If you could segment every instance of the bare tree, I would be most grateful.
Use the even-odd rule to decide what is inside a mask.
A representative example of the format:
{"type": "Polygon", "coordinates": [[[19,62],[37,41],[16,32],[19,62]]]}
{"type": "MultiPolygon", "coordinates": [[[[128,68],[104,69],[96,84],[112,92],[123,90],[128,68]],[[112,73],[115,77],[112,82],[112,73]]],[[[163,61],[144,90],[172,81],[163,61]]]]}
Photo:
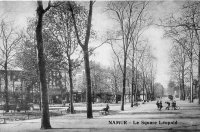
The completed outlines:
{"type": "Polygon", "coordinates": [[[149,96],[150,96],[152,91],[149,90],[151,90],[149,86],[148,88],[147,85],[150,85],[150,81],[149,81],[151,77],[151,73],[153,62],[154,57],[153,57],[152,53],[151,48],[149,45],[148,47],[146,43],[145,45],[147,46],[143,46],[146,48],[144,48],[142,53],[140,53],[141,55],[141,57],[139,65],[140,70],[142,74],[142,86],[143,100],[150,99],[149,96]],[[148,67],[146,66],[149,65],[148,67]]]}
{"type": "MultiPolygon", "coordinates": [[[[63,4],[56,8],[53,8],[46,16],[48,20],[46,21],[46,25],[48,34],[51,35],[53,40],[61,47],[62,51],[62,58],[64,62],[61,64],[63,64],[62,67],[68,71],[70,88],[70,112],[73,113],[74,113],[73,101],[73,70],[79,66],[81,62],[81,58],[80,56],[74,57],[75,54],[80,54],[80,52],[78,49],[78,45],[75,33],[73,27],[73,21],[71,15],[69,11],[64,9],[69,8],[68,2],[64,2],[63,4]]],[[[83,22],[81,19],[78,24],[79,26],[81,21],[82,22],[83,22]]]]}
{"type": "Polygon", "coordinates": [[[77,26],[76,12],[75,11],[74,4],[71,3],[73,2],[69,2],[69,9],[71,12],[72,17],[73,21],[73,23],[76,35],[78,43],[81,47],[83,51],[84,56],[85,68],[86,77],[87,91],[87,118],[93,118],[92,109],[92,104],[91,87],[91,81],[90,72],[89,55],[89,48],[88,46],[90,37],[91,27],[92,16],[93,8],[94,1],[90,1],[89,6],[89,10],[88,17],[86,25],[86,29],[85,32],[86,30],[85,38],[84,42],[81,42],[81,40],[77,26]]]}
{"type": "MultiPolygon", "coordinates": [[[[200,80],[200,39],[199,35],[200,25],[199,21],[200,17],[199,18],[200,7],[199,9],[200,2],[198,1],[188,1],[183,3],[181,10],[180,15],[177,15],[176,18],[173,14],[169,19],[169,23],[164,27],[168,27],[176,29],[176,31],[178,31],[178,33],[182,32],[186,30],[188,30],[190,33],[191,31],[190,35],[193,34],[190,38],[192,37],[193,41],[192,43],[193,43],[194,41],[198,48],[196,49],[198,49],[197,53],[198,59],[197,58],[198,64],[198,80],[200,80]],[[177,30],[178,28],[179,30],[177,30]]],[[[190,74],[192,74],[192,61],[190,61],[191,63],[191,70],[190,74]]],[[[198,88],[200,88],[200,81],[198,81],[198,88]]],[[[200,91],[200,89],[198,93],[200,97],[200,91]]],[[[193,95],[191,95],[191,101],[192,103],[192,97],[193,95]]],[[[192,86],[191,88],[191,94],[192,94],[192,86]]],[[[197,52],[196,51],[195,48],[193,51],[197,52]]],[[[199,99],[199,104],[200,102],[200,98],[199,99]]],[[[192,79],[192,75],[191,75],[191,79],[192,79]]],[[[191,53],[190,56],[192,57],[191,53]]],[[[191,48],[190,48],[191,50],[193,49],[191,48]]],[[[193,47],[192,45],[190,46],[193,47]]]]}
{"type": "Polygon", "coordinates": [[[9,97],[8,80],[8,66],[10,66],[10,68],[13,64],[14,58],[16,54],[17,49],[17,45],[20,41],[21,40],[21,36],[17,34],[14,30],[14,29],[11,25],[11,23],[6,21],[4,20],[2,20],[0,24],[0,36],[2,43],[2,47],[1,45],[0,50],[1,54],[0,54],[2,59],[0,61],[0,65],[3,67],[4,71],[5,90],[5,101],[6,99],[5,108],[6,112],[10,111],[9,110],[9,105],[8,107],[9,101],[9,97]],[[8,24],[10,23],[10,25],[8,24]]]}
{"type": "MultiPolygon", "coordinates": [[[[132,88],[131,97],[131,107],[133,107],[133,95],[136,88],[136,79],[135,81],[136,73],[136,64],[137,64],[136,60],[137,60],[136,56],[136,52],[138,52],[137,50],[140,45],[142,45],[142,43],[146,40],[141,40],[142,35],[146,28],[150,25],[150,21],[148,21],[142,17],[144,17],[142,14],[141,17],[139,20],[137,28],[134,30],[136,30],[135,34],[132,35],[135,37],[132,37],[132,47],[130,49],[130,53],[133,54],[128,56],[128,57],[131,63],[132,71],[132,77],[131,90],[132,88]]],[[[140,57],[140,61],[142,56],[143,58],[143,54],[145,50],[140,51],[142,52],[141,56],[140,57]]],[[[142,12],[144,9],[145,8],[142,8],[142,12]]],[[[136,101],[135,99],[134,101],[136,101]]]]}
{"type": "MultiPolygon", "coordinates": [[[[194,58],[193,51],[195,54],[194,43],[195,45],[194,32],[193,30],[188,30],[188,28],[186,28],[182,27],[183,30],[178,29],[174,28],[170,28],[170,30],[166,31],[165,36],[166,36],[172,39],[174,45],[176,45],[182,49],[183,51],[184,49],[184,53],[189,60],[190,62],[190,74],[189,72],[190,78],[189,76],[190,80],[190,102],[193,102],[193,75],[194,77],[193,72],[193,67],[194,63],[193,65],[194,58]]],[[[175,58],[174,55],[176,54],[174,54],[170,57],[175,58]]],[[[175,62],[173,61],[172,60],[173,64],[172,64],[173,66],[175,62]]],[[[176,52],[175,50],[174,52],[176,52]]],[[[178,55],[177,53],[176,55],[178,55]]]]}
{"type": "Polygon", "coordinates": [[[180,83],[181,97],[181,99],[185,100],[186,93],[185,90],[186,92],[185,87],[185,80],[186,70],[188,69],[186,64],[187,62],[187,57],[186,59],[187,55],[184,53],[187,52],[183,49],[184,48],[179,46],[181,45],[174,45],[173,50],[172,48],[171,59],[172,61],[171,66],[174,70],[174,72],[178,74],[178,78],[180,83]]]}
{"type": "MultiPolygon", "coordinates": [[[[141,20],[142,13],[147,4],[146,2],[139,2],[127,1],[125,2],[110,2],[107,6],[107,10],[112,13],[112,16],[114,20],[116,20],[119,25],[120,29],[117,33],[116,39],[117,37],[120,41],[121,40],[121,49],[123,57],[123,61],[121,63],[120,60],[121,58],[117,55],[115,47],[111,41],[110,43],[113,50],[113,51],[117,57],[118,62],[120,66],[121,71],[123,75],[123,79],[122,80],[123,84],[122,95],[122,101],[121,110],[124,110],[124,99],[126,83],[126,76],[127,60],[128,56],[129,48],[132,42],[133,42],[134,36],[137,31],[136,29],[139,24],[138,25],[140,18],[141,20]]],[[[118,43],[120,43],[119,40],[118,43]]]]}
{"type": "Polygon", "coordinates": [[[115,103],[118,103],[118,99],[119,89],[119,84],[120,86],[119,82],[121,78],[119,71],[119,66],[118,66],[116,61],[113,57],[113,66],[110,70],[110,72],[113,88],[113,92],[115,95],[115,103]]]}
{"type": "Polygon", "coordinates": [[[137,94],[139,91],[138,87],[139,83],[139,77],[140,79],[139,74],[140,74],[139,69],[145,55],[147,49],[145,48],[147,47],[146,43],[143,43],[136,47],[135,52],[135,75],[134,79],[135,81],[134,98],[135,102],[139,101],[137,99],[137,94]]]}

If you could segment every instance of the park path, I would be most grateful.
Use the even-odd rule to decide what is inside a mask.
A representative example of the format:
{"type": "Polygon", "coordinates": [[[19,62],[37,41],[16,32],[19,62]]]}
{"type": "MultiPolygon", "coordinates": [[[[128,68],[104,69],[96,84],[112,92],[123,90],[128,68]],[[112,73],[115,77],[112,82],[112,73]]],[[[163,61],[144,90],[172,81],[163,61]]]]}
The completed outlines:
{"type": "MultiPolygon", "coordinates": [[[[139,106],[131,108],[129,103],[125,105],[125,111],[119,111],[120,105],[116,106],[116,105],[111,106],[111,111],[110,115],[105,116],[101,115],[97,112],[93,112],[94,119],[86,119],[86,113],[72,114],[55,117],[51,117],[51,124],[53,129],[48,130],[44,130],[49,132],[60,131],[115,131],[119,132],[126,131],[133,131],[131,130],[143,131],[170,130],[174,131],[175,130],[183,131],[184,130],[192,131],[195,130],[200,130],[200,125],[199,121],[200,117],[200,106],[196,103],[190,103],[186,101],[177,101],[177,104],[182,108],[179,110],[166,110],[158,111],[154,101],[143,104],[139,106]]],[[[0,124],[0,132],[16,132],[39,131],[40,125],[40,119],[35,119],[33,120],[19,121],[13,122],[9,122],[6,124],[0,124]]]]}

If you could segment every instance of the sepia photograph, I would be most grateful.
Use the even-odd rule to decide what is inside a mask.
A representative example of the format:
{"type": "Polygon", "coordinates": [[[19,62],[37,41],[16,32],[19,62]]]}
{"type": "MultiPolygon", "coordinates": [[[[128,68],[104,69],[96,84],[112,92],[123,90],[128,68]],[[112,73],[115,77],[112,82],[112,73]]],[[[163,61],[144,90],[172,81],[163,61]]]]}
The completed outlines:
{"type": "Polygon", "coordinates": [[[40,132],[44,131],[53,132],[148,132],[166,131],[171,132],[182,132],[200,131],[200,14],[200,1],[174,0],[85,0],[62,0],[58,1],[54,0],[0,0],[0,132],[40,132]]]}

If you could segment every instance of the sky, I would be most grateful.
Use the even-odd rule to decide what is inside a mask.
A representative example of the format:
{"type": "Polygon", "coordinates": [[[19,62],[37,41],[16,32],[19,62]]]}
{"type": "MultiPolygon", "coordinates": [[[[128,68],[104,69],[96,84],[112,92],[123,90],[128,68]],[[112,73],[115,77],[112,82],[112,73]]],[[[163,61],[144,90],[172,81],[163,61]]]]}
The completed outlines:
{"type": "MultiPolygon", "coordinates": [[[[153,50],[153,54],[156,58],[155,64],[156,66],[156,77],[155,82],[159,82],[160,83],[166,88],[170,79],[169,54],[170,47],[172,42],[169,39],[163,38],[164,31],[163,28],[152,25],[144,32],[144,36],[148,39],[149,43],[149,45],[151,45],[153,50]]],[[[180,2],[171,0],[170,1],[156,2],[151,3],[152,7],[151,8],[149,14],[152,15],[155,20],[155,23],[158,23],[159,18],[163,18],[176,11],[180,4],[180,2]]],[[[104,13],[100,13],[103,9],[101,8],[105,6],[101,2],[100,6],[96,6],[99,8],[94,8],[98,14],[94,16],[95,29],[101,32],[102,31],[111,29],[111,30],[117,26],[113,24],[113,22],[105,12],[104,13]]],[[[99,48],[96,52],[96,57],[98,61],[105,65],[110,65],[112,61],[112,56],[111,54],[112,50],[110,46],[108,45],[103,45],[103,46],[99,48]]]]}
{"type": "MultiPolygon", "coordinates": [[[[171,44],[170,40],[163,37],[164,30],[162,28],[154,26],[150,26],[144,33],[144,35],[149,41],[149,45],[151,45],[153,50],[153,54],[156,58],[156,77],[155,81],[160,83],[166,88],[170,78],[169,59],[169,52],[171,44]]],[[[27,18],[30,17],[34,17],[36,14],[36,1],[32,1],[24,2],[16,1],[8,2],[4,1],[0,1],[0,17],[1,17],[13,20],[16,28],[25,28],[27,23],[27,18]]],[[[99,2],[99,1],[95,3],[94,7],[92,24],[94,29],[99,35],[103,36],[104,33],[105,35],[105,31],[107,31],[112,30],[117,25],[113,24],[113,20],[108,16],[104,10],[105,4],[105,2],[99,2]]],[[[178,2],[172,0],[168,0],[168,1],[157,2],[153,2],[152,5],[151,10],[149,13],[157,20],[162,17],[167,15],[174,11],[178,8],[179,4],[178,2]]],[[[112,51],[110,45],[106,44],[105,44],[99,48],[95,51],[95,55],[90,59],[93,59],[101,64],[105,66],[109,66],[111,65],[112,57],[112,51]]],[[[94,43],[99,44],[104,40],[102,39],[94,43]]]]}

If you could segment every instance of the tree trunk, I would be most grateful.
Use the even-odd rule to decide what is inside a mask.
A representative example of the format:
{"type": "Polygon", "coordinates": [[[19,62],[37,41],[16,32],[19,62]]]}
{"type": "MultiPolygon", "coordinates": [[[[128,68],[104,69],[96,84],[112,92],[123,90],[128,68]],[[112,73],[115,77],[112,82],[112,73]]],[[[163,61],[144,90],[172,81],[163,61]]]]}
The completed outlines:
{"type": "Polygon", "coordinates": [[[89,57],[88,50],[87,47],[84,51],[84,55],[85,69],[86,77],[87,91],[86,93],[87,97],[87,118],[93,118],[92,111],[92,103],[91,88],[91,81],[90,72],[89,57]]]}
{"type": "MultiPolygon", "coordinates": [[[[1,85],[2,87],[1,82],[1,76],[0,79],[0,92],[1,94],[2,92],[1,85]]],[[[0,97],[1,97],[1,95],[0,93],[0,97]]]]}
{"type": "Polygon", "coordinates": [[[144,95],[145,84],[145,80],[144,71],[143,74],[143,102],[145,98],[144,95]]]}
{"type": "Polygon", "coordinates": [[[114,78],[115,88],[115,97],[116,95],[115,100],[116,105],[118,103],[117,90],[118,89],[116,76],[114,74],[114,78]]]}
{"type": "Polygon", "coordinates": [[[59,78],[58,77],[59,83],[58,85],[61,91],[61,98],[63,101],[64,91],[62,83],[62,74],[60,70],[58,70],[58,74],[59,78]]]}
{"type": "Polygon", "coordinates": [[[144,93],[145,86],[144,82],[144,78],[143,81],[143,102],[145,100],[144,93]]]}
{"type": "Polygon", "coordinates": [[[68,69],[69,67],[68,71],[69,75],[70,87],[70,111],[72,115],[74,113],[73,100],[74,100],[73,97],[73,87],[72,74],[72,68],[71,59],[69,55],[68,57],[68,62],[69,66],[68,69]]]}
{"type": "Polygon", "coordinates": [[[42,110],[41,97],[41,84],[39,79],[37,83],[38,85],[38,89],[39,87],[38,91],[40,92],[39,97],[39,102],[40,112],[42,110]]]}
{"type": "Polygon", "coordinates": [[[134,60],[134,44],[133,46],[133,50],[132,63],[132,81],[131,85],[132,83],[131,88],[131,107],[133,107],[133,94],[135,83],[135,77],[134,79],[135,75],[134,60]]]}
{"type": "Polygon", "coordinates": [[[198,56],[199,54],[198,59],[198,86],[197,84],[198,88],[198,95],[199,101],[198,102],[200,105],[200,43],[199,46],[199,52],[198,56]]]}
{"type": "Polygon", "coordinates": [[[134,85],[134,81],[132,76],[132,78],[131,91],[131,107],[133,107],[133,95],[134,85]]]}
{"type": "Polygon", "coordinates": [[[180,99],[183,100],[183,92],[181,78],[180,81],[179,85],[180,89],[180,99]]]}
{"type": "Polygon", "coordinates": [[[191,51],[190,64],[191,62],[190,66],[191,64],[190,69],[190,93],[191,91],[190,97],[190,101],[192,104],[193,100],[193,62],[192,57],[192,53],[191,51]]]}
{"type": "Polygon", "coordinates": [[[198,86],[197,84],[198,88],[198,95],[199,101],[198,102],[200,105],[200,44],[199,42],[199,47],[198,60],[198,86]]]}
{"type": "Polygon", "coordinates": [[[32,98],[31,102],[34,103],[34,88],[35,84],[34,83],[31,87],[32,91],[32,98]]]}
{"type": "Polygon", "coordinates": [[[126,53],[124,56],[124,65],[123,70],[124,68],[123,73],[123,86],[122,95],[122,99],[121,110],[124,111],[124,104],[125,94],[126,90],[125,92],[126,86],[126,55],[127,57],[126,53]]]}
{"type": "Polygon", "coordinates": [[[94,2],[92,1],[90,1],[89,7],[89,11],[87,23],[87,27],[86,31],[85,40],[84,44],[82,44],[80,38],[77,27],[76,22],[74,11],[74,10],[70,2],[69,3],[69,8],[70,8],[74,25],[75,32],[76,34],[77,40],[82,49],[84,54],[85,70],[86,76],[87,92],[86,91],[87,97],[87,118],[93,118],[92,111],[92,103],[91,86],[91,80],[90,73],[89,58],[89,54],[88,47],[90,35],[91,30],[91,26],[92,16],[93,6],[94,2]]]}
{"type": "Polygon", "coordinates": [[[178,75],[179,85],[179,97],[181,101],[182,99],[182,95],[181,82],[181,75],[180,70],[178,75]]]}
{"type": "Polygon", "coordinates": [[[38,52],[38,63],[40,75],[41,88],[41,92],[42,98],[41,97],[42,103],[42,112],[41,125],[41,129],[50,129],[51,127],[50,123],[49,110],[48,96],[48,92],[46,78],[46,64],[44,56],[43,40],[42,35],[42,21],[44,13],[45,13],[43,8],[42,1],[38,1],[37,16],[38,18],[36,30],[36,36],[38,52]]]}
{"type": "Polygon", "coordinates": [[[181,78],[182,84],[183,96],[183,100],[185,100],[185,92],[184,79],[184,69],[182,72],[182,80],[181,78]]]}
{"type": "Polygon", "coordinates": [[[127,79],[127,86],[129,89],[128,97],[129,101],[130,104],[130,94],[131,96],[130,90],[129,79],[127,79]]]}
{"type": "Polygon", "coordinates": [[[115,98],[115,103],[118,104],[118,95],[116,93],[115,98]]]}
{"type": "MultiPolygon", "coordinates": [[[[199,49],[198,58],[198,86],[197,84],[198,90],[198,95],[199,101],[198,102],[200,105],[200,40],[198,32],[196,28],[194,27],[195,33],[195,35],[197,39],[198,43],[198,49],[199,47],[198,51],[199,49]]],[[[195,26],[195,24],[193,25],[195,26]]],[[[194,20],[194,19],[193,18],[193,20],[194,20]]]]}
{"type": "Polygon", "coordinates": [[[151,87],[150,99],[151,101],[154,100],[154,80],[153,75],[151,70],[151,82],[150,86],[151,84],[150,88],[151,87]]]}
{"type": "Polygon", "coordinates": [[[26,104],[31,102],[31,92],[30,94],[31,90],[31,85],[28,84],[26,88],[27,88],[26,91],[26,101],[25,99],[26,103],[25,101],[26,104]]]}
{"type": "Polygon", "coordinates": [[[7,59],[6,59],[4,67],[5,73],[4,79],[5,81],[5,111],[8,112],[9,112],[9,97],[8,93],[9,95],[8,88],[8,77],[7,64],[7,59]]]}
{"type": "Polygon", "coordinates": [[[137,102],[137,67],[136,65],[135,74],[135,90],[134,101],[137,102]]]}

